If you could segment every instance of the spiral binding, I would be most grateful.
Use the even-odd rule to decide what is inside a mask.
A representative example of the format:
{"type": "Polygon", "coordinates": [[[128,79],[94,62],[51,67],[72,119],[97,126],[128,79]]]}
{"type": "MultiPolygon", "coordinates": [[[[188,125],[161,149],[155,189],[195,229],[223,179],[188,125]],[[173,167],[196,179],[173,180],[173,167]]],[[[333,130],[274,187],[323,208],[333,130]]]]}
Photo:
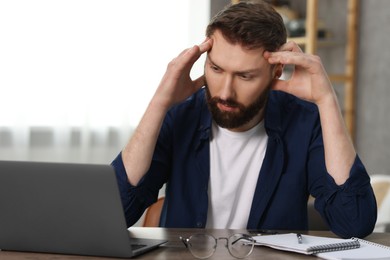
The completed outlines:
{"type": "Polygon", "coordinates": [[[314,254],[326,252],[335,251],[345,250],[359,248],[360,246],[360,241],[358,240],[352,240],[354,241],[343,242],[339,243],[327,244],[309,247],[307,250],[310,253],[314,254]]]}

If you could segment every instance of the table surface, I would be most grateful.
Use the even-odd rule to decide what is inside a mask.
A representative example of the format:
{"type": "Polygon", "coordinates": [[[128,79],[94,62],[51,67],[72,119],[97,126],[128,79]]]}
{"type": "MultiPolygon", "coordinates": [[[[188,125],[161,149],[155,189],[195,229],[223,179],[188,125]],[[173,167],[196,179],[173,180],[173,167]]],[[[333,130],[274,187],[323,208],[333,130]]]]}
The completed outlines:
{"type": "MultiPolygon", "coordinates": [[[[129,229],[131,237],[145,238],[164,239],[169,242],[145,254],[136,257],[133,259],[166,259],[173,260],[178,259],[182,260],[187,259],[195,259],[188,251],[179,239],[179,236],[187,237],[193,234],[201,232],[211,234],[216,237],[226,237],[235,233],[248,233],[248,230],[233,230],[211,229],[206,230],[202,229],[177,229],[133,227],[129,229]]],[[[27,259],[32,260],[37,259],[41,260],[66,259],[109,259],[111,258],[85,256],[65,255],[56,254],[36,253],[22,252],[0,251],[0,259],[16,259],[27,259]]],[[[308,256],[296,253],[281,251],[265,247],[255,246],[251,255],[244,259],[281,259],[285,260],[294,259],[318,259],[314,256],[308,256]]],[[[385,245],[390,247],[390,233],[374,233],[364,239],[385,245]]],[[[219,241],[216,251],[210,259],[236,259],[230,255],[222,240],[219,241]]],[[[337,237],[329,231],[310,231],[300,233],[304,234],[329,237],[337,237]]]]}

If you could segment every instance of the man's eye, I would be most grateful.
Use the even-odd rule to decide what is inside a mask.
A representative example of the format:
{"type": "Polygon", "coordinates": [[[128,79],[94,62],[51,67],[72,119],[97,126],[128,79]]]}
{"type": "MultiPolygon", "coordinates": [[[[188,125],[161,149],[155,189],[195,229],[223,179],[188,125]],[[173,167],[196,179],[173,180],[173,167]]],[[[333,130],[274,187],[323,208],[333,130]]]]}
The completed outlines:
{"type": "Polygon", "coordinates": [[[243,74],[239,75],[240,78],[244,80],[249,80],[253,78],[251,75],[246,74],[243,74]]]}
{"type": "Polygon", "coordinates": [[[211,69],[216,72],[219,72],[220,71],[219,67],[215,66],[211,66],[211,69]]]}

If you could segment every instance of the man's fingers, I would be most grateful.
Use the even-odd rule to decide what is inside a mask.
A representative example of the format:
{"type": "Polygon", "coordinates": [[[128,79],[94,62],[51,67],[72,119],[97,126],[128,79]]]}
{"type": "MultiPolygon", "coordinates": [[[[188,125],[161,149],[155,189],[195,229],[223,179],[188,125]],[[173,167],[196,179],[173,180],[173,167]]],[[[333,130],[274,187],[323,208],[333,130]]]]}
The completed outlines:
{"type": "Polygon", "coordinates": [[[293,41],[290,41],[286,43],[280,47],[278,51],[286,51],[297,52],[301,52],[301,53],[303,52],[301,48],[300,48],[298,44],[293,41]]]}
{"type": "Polygon", "coordinates": [[[320,72],[321,68],[321,61],[319,57],[315,55],[311,55],[303,53],[285,51],[281,52],[266,53],[264,56],[268,61],[270,64],[274,64],[293,65],[297,66],[311,72],[311,73],[320,72]]]}
{"type": "Polygon", "coordinates": [[[190,69],[199,57],[200,57],[199,48],[198,46],[193,46],[192,48],[186,49],[183,51],[175,58],[168,64],[168,68],[174,69],[177,70],[182,71],[186,69],[190,69]]]}
{"type": "Polygon", "coordinates": [[[196,62],[202,54],[211,49],[212,45],[212,40],[210,39],[206,39],[204,42],[199,45],[195,45],[184,54],[190,56],[188,60],[192,60],[192,64],[196,62]]]}
{"type": "Polygon", "coordinates": [[[205,52],[210,50],[212,46],[212,39],[208,38],[206,38],[204,42],[203,42],[199,45],[199,49],[201,53],[201,54],[205,52]]]}
{"type": "Polygon", "coordinates": [[[173,59],[171,63],[180,64],[181,64],[185,67],[188,65],[192,66],[199,58],[203,53],[210,50],[212,46],[212,40],[208,38],[206,38],[201,44],[193,46],[194,47],[183,50],[175,59],[173,59]]]}
{"type": "Polygon", "coordinates": [[[274,64],[295,64],[299,63],[302,64],[299,59],[303,59],[307,58],[307,57],[300,48],[295,42],[290,41],[280,47],[278,51],[273,52],[267,51],[265,51],[263,55],[265,59],[267,59],[269,63],[274,64]]]}

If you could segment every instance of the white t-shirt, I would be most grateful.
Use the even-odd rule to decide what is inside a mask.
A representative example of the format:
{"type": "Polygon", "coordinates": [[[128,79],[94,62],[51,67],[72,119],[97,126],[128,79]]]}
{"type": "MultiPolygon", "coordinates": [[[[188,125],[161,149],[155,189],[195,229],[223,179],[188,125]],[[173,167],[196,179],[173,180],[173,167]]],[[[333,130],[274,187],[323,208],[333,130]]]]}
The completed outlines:
{"type": "Polygon", "coordinates": [[[213,122],[212,129],[212,135],[210,145],[210,178],[208,192],[209,200],[207,221],[206,228],[237,229],[246,228],[249,216],[253,198],[260,170],[264,159],[268,139],[263,121],[251,129],[245,132],[233,132],[218,126],[213,122]]]}

